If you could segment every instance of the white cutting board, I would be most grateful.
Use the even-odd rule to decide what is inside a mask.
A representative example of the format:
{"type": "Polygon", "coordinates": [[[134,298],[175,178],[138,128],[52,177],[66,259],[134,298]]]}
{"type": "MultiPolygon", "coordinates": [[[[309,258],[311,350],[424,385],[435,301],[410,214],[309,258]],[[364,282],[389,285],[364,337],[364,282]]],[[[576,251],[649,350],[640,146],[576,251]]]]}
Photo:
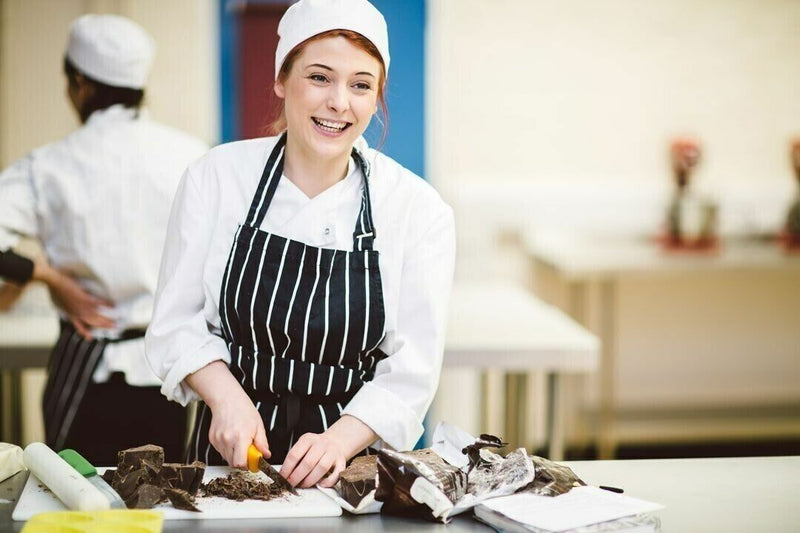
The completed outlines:
{"type": "MultiPolygon", "coordinates": [[[[239,502],[218,497],[196,497],[196,506],[203,511],[201,513],[175,509],[168,503],[158,504],[154,510],[163,512],[164,520],[264,518],[309,517],[323,517],[340,516],[342,512],[341,507],[333,500],[315,488],[310,489],[298,489],[298,496],[290,495],[270,501],[246,500],[239,502]]],[[[67,510],[61,501],[47,489],[35,475],[30,475],[12,515],[13,520],[27,520],[37,514],[44,512],[67,510]]],[[[205,484],[212,479],[225,476],[235,469],[228,467],[212,467],[206,468],[203,480],[205,484]]],[[[97,468],[101,473],[107,469],[97,468]]]]}

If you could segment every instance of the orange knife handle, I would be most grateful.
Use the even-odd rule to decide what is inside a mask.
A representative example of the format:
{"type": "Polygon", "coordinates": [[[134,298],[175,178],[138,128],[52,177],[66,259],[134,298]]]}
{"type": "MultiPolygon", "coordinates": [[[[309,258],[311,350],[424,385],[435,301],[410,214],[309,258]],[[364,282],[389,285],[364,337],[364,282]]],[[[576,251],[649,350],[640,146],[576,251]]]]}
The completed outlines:
{"type": "Polygon", "coordinates": [[[262,453],[252,444],[248,447],[247,456],[247,467],[250,472],[255,473],[259,471],[258,463],[260,458],[262,457],[262,453]]]}

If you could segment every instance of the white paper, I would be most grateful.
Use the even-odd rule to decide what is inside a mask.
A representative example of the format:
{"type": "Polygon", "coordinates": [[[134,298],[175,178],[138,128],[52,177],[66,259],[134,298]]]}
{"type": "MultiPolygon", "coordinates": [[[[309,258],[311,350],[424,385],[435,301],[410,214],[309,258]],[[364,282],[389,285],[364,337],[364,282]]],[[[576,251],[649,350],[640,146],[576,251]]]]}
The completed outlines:
{"type": "Polygon", "coordinates": [[[568,493],[553,497],[522,493],[485,501],[481,505],[520,523],[549,531],[558,532],[638,514],[651,512],[663,508],[660,504],[637,499],[590,486],[571,489],[568,493]]]}

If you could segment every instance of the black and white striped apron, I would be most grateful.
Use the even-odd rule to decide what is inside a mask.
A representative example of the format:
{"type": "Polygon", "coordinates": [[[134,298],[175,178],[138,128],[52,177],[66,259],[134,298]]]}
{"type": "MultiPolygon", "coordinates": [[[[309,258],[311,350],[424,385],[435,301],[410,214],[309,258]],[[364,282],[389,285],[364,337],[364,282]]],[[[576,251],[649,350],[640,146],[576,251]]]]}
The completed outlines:
{"type": "MultiPolygon", "coordinates": [[[[273,462],[280,464],[296,439],[306,432],[322,433],[339,418],[343,409],[365,382],[373,378],[376,364],[386,356],[378,347],[385,335],[385,318],[382,286],[377,251],[372,249],[375,237],[369,190],[369,167],[363,156],[354,149],[352,154],[364,176],[361,206],[353,236],[353,252],[319,248],[259,230],[282,176],[286,137],[284,133],[270,154],[245,222],[237,230],[223,278],[219,305],[222,332],[231,354],[230,370],[252,400],[264,422],[273,462]]],[[[208,442],[211,410],[202,402],[199,407],[188,456],[189,460],[199,459],[209,464],[224,464],[222,457],[208,442]]]]}
{"type": "Polygon", "coordinates": [[[55,450],[61,450],[73,423],[76,414],[106,346],[110,343],[133,339],[144,336],[144,330],[130,330],[117,339],[93,338],[89,340],[82,337],[70,322],[62,320],[59,338],[48,360],[48,374],[43,397],[43,413],[46,443],[55,450]]]}

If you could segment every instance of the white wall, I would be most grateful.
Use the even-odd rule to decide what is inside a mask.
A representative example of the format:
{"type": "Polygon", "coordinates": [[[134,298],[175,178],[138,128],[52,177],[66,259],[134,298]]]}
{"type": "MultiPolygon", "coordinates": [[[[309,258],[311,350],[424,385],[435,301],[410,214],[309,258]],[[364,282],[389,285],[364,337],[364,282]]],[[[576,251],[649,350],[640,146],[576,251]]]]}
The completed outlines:
{"type": "Polygon", "coordinates": [[[687,133],[699,137],[705,150],[697,178],[725,182],[740,180],[789,180],[788,139],[800,133],[800,2],[789,0],[675,0],[671,1],[595,0],[430,0],[429,39],[429,172],[438,186],[449,189],[470,175],[488,179],[501,176],[523,179],[625,178],[633,180],[667,180],[666,145],[670,136],[687,133]]]}

